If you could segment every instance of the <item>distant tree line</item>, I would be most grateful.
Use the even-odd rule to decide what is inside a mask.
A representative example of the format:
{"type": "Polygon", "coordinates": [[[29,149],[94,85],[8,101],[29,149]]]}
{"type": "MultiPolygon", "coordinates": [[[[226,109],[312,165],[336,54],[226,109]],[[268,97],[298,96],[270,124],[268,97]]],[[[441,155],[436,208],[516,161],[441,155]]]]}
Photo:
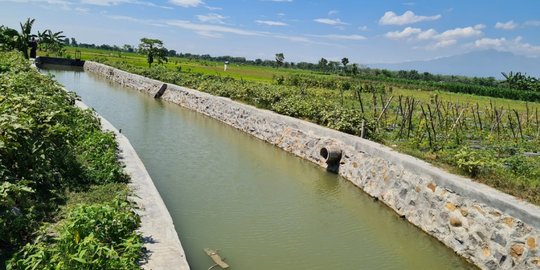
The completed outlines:
{"type": "MultiPolygon", "coordinates": [[[[173,50],[168,50],[163,48],[161,54],[170,57],[179,57],[192,60],[222,62],[226,62],[244,65],[250,65],[270,67],[291,68],[307,70],[328,74],[336,74],[345,76],[365,78],[371,78],[381,80],[396,80],[419,81],[434,83],[453,83],[469,85],[474,85],[486,87],[500,87],[532,91],[540,91],[540,79],[518,72],[502,73],[505,79],[501,81],[492,76],[490,77],[469,77],[465,76],[433,74],[429,72],[420,72],[416,70],[405,70],[393,71],[384,69],[370,68],[366,66],[355,63],[350,64],[349,58],[344,57],[339,61],[329,60],[325,58],[321,58],[317,63],[303,62],[287,62],[283,53],[277,53],[274,60],[257,58],[253,60],[235,56],[213,56],[205,54],[180,53],[173,50]]],[[[138,52],[139,48],[126,44],[122,46],[104,44],[100,45],[81,43],[77,43],[74,37],[70,39],[66,38],[65,45],[87,48],[94,48],[114,51],[133,52],[138,52]]]]}

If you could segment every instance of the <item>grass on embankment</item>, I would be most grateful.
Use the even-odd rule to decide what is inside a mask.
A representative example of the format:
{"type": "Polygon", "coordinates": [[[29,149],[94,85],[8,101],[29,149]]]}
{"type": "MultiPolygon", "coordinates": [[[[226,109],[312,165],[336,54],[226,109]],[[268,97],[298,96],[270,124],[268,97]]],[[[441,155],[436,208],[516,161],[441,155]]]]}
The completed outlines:
{"type": "Polygon", "coordinates": [[[139,220],[127,198],[127,177],[118,161],[117,146],[113,133],[102,133],[99,121],[91,111],[74,107],[75,96],[64,91],[55,81],[31,68],[28,61],[23,59],[19,53],[0,53],[0,214],[0,268],[15,269],[137,269],[142,247],[141,236],[135,231],[139,226],[139,220]]]}

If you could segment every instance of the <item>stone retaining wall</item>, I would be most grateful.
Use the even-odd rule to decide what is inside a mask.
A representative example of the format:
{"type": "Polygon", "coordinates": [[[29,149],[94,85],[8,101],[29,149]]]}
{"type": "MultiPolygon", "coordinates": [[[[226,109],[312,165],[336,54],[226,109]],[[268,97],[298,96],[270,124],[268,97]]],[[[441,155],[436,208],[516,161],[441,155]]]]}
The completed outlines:
{"type": "MultiPolygon", "coordinates": [[[[278,114],[233,101],[227,98],[218,97],[194,90],[174,85],[168,85],[160,98],[172,102],[214,118],[326,168],[327,164],[320,155],[320,148],[332,145],[341,148],[343,154],[338,169],[339,174],[352,182],[373,197],[384,203],[402,217],[436,238],[482,269],[540,269],[540,252],[538,248],[540,240],[540,208],[481,184],[443,171],[415,158],[394,151],[382,145],[307,122],[278,114]]],[[[86,62],[84,67],[86,71],[98,74],[123,85],[153,96],[162,88],[164,83],[93,62],[86,62]]]]}

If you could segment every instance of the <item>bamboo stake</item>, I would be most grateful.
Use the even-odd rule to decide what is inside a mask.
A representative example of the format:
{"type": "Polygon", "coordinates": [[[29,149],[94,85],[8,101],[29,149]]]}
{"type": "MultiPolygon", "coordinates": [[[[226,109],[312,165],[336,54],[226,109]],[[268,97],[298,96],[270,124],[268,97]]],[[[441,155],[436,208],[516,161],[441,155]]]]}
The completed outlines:
{"type": "Polygon", "coordinates": [[[484,130],[483,129],[483,125],[480,115],[479,109],[479,105],[477,102],[477,115],[480,127],[480,131],[484,130]]]}
{"type": "Polygon", "coordinates": [[[421,106],[421,110],[425,120],[425,127],[428,134],[429,144],[430,145],[430,149],[433,149],[433,145],[431,133],[430,129],[428,125],[428,119],[424,109],[422,105],[421,106]]]}
{"type": "Polygon", "coordinates": [[[430,122],[433,133],[433,137],[435,144],[437,140],[437,133],[435,129],[435,124],[434,124],[432,112],[429,104],[427,104],[427,110],[428,108],[430,122]]]}
{"type": "Polygon", "coordinates": [[[513,110],[515,114],[517,119],[518,125],[519,130],[521,139],[524,140],[524,138],[522,128],[521,121],[518,113],[517,110],[513,109],[513,110]]]}
{"type": "Polygon", "coordinates": [[[391,96],[387,101],[385,105],[378,118],[377,117],[377,122],[379,122],[380,121],[382,117],[385,113],[387,109],[390,104],[390,103],[394,97],[395,96],[391,96]]]}
{"type": "Polygon", "coordinates": [[[540,136],[540,123],[538,123],[538,108],[536,108],[536,113],[535,111],[536,119],[536,138],[538,141],[538,137],[540,136]]]}
{"type": "Polygon", "coordinates": [[[509,113],[508,115],[509,125],[514,139],[516,139],[516,135],[514,130],[513,123],[511,118],[511,114],[509,113]]]}

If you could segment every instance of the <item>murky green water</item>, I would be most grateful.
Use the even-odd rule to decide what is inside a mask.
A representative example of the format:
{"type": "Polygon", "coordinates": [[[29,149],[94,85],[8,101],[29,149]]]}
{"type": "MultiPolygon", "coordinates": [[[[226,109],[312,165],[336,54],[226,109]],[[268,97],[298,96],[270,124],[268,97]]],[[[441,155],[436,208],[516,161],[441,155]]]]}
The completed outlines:
{"type": "Polygon", "coordinates": [[[318,167],[217,121],[175,105],[159,101],[104,80],[94,75],[79,71],[50,71],[67,88],[77,92],[84,101],[126,134],[144,162],[171,214],[192,269],[208,269],[213,263],[202,251],[206,247],[219,249],[233,269],[243,270],[262,269],[452,269],[467,269],[472,268],[446,247],[397,216],[380,202],[376,202],[345,180],[318,167]]]}

